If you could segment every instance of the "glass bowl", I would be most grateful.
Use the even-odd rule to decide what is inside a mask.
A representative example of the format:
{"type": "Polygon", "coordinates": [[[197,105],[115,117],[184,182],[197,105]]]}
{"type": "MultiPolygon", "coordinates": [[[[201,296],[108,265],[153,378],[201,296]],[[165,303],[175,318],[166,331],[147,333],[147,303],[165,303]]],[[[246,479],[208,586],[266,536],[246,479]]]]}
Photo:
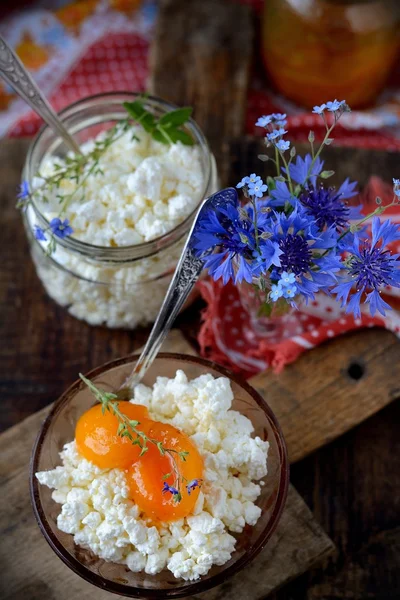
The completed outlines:
{"type": "MultiPolygon", "coordinates": [[[[268,459],[268,474],[264,480],[265,484],[257,501],[263,512],[254,527],[246,526],[242,534],[234,534],[237,540],[236,548],[230,560],[222,566],[213,566],[206,576],[193,582],[176,579],[167,569],[156,575],[132,572],[124,565],[104,561],[89,551],[74,544],[73,536],[57,529],[57,517],[60,512],[60,505],[52,501],[50,489],[39,484],[35,476],[35,472],[53,469],[60,464],[59,453],[65,444],[74,438],[75,425],[79,417],[94,404],[92,394],[80,380],[76,381],[58,400],[43,424],[33,449],[30,468],[30,482],[31,498],[35,515],[42,533],[56,554],[76,573],[91,583],[110,592],[133,598],[176,598],[199,593],[224,582],[251,561],[266,545],[277,525],[286,500],[289,479],[287,453],[281,430],[272,411],[260,395],[248,384],[224,368],[203,359],[177,354],[161,353],[157,357],[143,379],[144,384],[152,386],[157,376],[174,377],[177,370],[182,369],[190,380],[208,372],[215,377],[223,376],[230,379],[234,396],[232,408],[243,414],[251,420],[256,435],[270,443],[268,459]]],[[[107,363],[91,371],[88,375],[99,387],[112,391],[119,387],[131,371],[138,357],[130,356],[107,363]]]]}

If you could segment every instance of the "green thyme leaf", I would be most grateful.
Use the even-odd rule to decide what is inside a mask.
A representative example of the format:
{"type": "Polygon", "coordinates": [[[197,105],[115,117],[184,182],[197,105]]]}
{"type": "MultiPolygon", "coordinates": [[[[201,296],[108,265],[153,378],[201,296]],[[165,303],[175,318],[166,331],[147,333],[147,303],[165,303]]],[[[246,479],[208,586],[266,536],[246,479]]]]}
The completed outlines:
{"type": "Polygon", "coordinates": [[[171,472],[166,474],[161,478],[164,480],[168,479],[172,474],[171,472]]]}

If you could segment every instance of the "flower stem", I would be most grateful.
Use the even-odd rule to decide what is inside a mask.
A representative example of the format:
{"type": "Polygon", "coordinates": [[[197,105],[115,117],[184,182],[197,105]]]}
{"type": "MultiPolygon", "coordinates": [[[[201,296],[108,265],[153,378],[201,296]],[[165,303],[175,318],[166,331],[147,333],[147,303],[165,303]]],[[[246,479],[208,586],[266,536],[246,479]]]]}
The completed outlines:
{"type": "Polygon", "coordinates": [[[275,161],[277,172],[277,176],[280,176],[280,165],[279,156],[279,152],[276,146],[275,147],[275,161]]]}

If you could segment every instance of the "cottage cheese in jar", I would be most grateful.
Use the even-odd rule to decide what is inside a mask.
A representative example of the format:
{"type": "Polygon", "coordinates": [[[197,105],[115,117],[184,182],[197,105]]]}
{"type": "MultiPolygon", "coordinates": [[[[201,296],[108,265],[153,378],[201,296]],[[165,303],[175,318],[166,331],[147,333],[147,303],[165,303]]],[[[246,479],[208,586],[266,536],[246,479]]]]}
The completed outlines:
{"type": "MultiPolygon", "coordinates": [[[[40,278],[50,296],[76,317],[94,325],[104,325],[111,327],[133,328],[153,322],[161,305],[180,255],[190,223],[189,217],[204,198],[216,190],[215,165],[207,147],[198,143],[186,146],[180,142],[165,144],[157,141],[141,127],[133,125],[109,146],[99,159],[95,169],[86,173],[78,183],[72,178],[65,178],[41,197],[44,181],[66,166],[66,160],[46,153],[29,185],[36,191],[35,206],[29,205],[25,214],[25,222],[30,235],[32,255],[40,278]],[[34,235],[39,213],[48,223],[59,215],[65,198],[72,196],[66,204],[61,217],[68,220],[73,232],[70,238],[61,241],[50,256],[48,252],[50,240],[35,239],[34,235]],[[186,222],[186,227],[173,239],[166,242],[166,237],[186,222]],[[211,175],[205,167],[211,165],[211,175]]],[[[82,154],[90,153],[107,135],[103,132],[81,145],[82,154]]]]}

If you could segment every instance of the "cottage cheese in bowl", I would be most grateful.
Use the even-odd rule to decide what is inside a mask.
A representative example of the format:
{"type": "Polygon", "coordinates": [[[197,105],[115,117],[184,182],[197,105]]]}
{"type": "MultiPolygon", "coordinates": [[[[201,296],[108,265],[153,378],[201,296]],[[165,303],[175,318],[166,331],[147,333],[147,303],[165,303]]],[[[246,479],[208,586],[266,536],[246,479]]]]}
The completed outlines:
{"type": "Polygon", "coordinates": [[[131,571],[154,575],[168,569],[176,579],[194,581],[207,574],[213,565],[223,565],[230,559],[244,528],[255,526],[262,512],[257,503],[267,471],[269,443],[256,436],[251,420],[232,408],[233,395],[229,379],[208,374],[189,380],[182,370],[178,370],[174,378],[159,377],[153,387],[136,386],[131,403],[147,409],[151,418],[179,429],[195,446],[202,458],[204,466],[201,488],[191,513],[181,519],[154,523],[131,498],[127,471],[120,469],[102,469],[86,459],[78,452],[76,440],[67,443],[60,455],[63,464],[52,470],[35,474],[40,483],[53,489],[52,499],[62,506],[56,523],[60,530],[73,536],[76,544],[90,550],[104,560],[125,565],[131,571]]]}
{"type": "MultiPolygon", "coordinates": [[[[38,274],[50,296],[76,317],[94,325],[129,328],[149,324],[155,320],[181,252],[185,236],[190,226],[190,217],[204,198],[216,191],[217,184],[214,160],[201,133],[195,124],[191,122],[194,145],[185,145],[180,142],[169,144],[160,143],[141,127],[133,125],[109,146],[94,169],[77,182],[72,178],[65,177],[60,184],[49,190],[43,181],[65,167],[67,159],[54,155],[51,149],[42,151],[36,159],[37,167],[25,167],[25,177],[35,192],[34,207],[30,204],[25,214],[25,223],[31,243],[31,250],[38,274]],[[67,201],[60,217],[68,220],[73,230],[71,237],[57,241],[56,248],[49,257],[50,238],[38,240],[34,237],[35,225],[43,226],[58,216],[66,198],[73,193],[73,198],[67,201]]],[[[106,133],[102,132],[81,144],[82,154],[91,153],[98,143],[104,141],[106,133]]],[[[31,165],[33,151],[26,164],[31,165]]],[[[108,106],[106,99],[100,107],[108,106]]]]}

